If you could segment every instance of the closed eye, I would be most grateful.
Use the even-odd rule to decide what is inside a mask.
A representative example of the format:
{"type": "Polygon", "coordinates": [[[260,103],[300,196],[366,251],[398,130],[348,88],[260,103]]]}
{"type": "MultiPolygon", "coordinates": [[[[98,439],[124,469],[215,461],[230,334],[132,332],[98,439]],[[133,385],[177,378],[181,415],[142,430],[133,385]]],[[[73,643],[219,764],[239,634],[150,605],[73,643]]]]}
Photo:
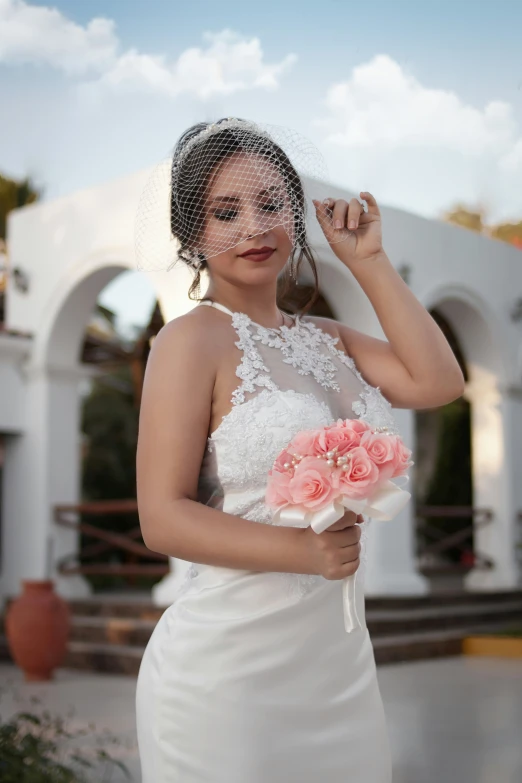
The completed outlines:
{"type": "Polygon", "coordinates": [[[278,201],[262,205],[262,210],[270,212],[277,212],[283,209],[285,204],[283,200],[278,201]]]}
{"type": "MultiPolygon", "coordinates": [[[[237,209],[218,209],[213,211],[213,215],[217,220],[224,221],[232,221],[238,216],[239,212],[237,209]]],[[[284,200],[277,200],[277,201],[265,203],[260,206],[261,211],[269,212],[271,213],[280,211],[284,208],[285,204],[284,200]]]]}
{"type": "Polygon", "coordinates": [[[238,210],[216,210],[213,214],[215,218],[221,221],[230,221],[236,218],[238,214],[238,210]]]}

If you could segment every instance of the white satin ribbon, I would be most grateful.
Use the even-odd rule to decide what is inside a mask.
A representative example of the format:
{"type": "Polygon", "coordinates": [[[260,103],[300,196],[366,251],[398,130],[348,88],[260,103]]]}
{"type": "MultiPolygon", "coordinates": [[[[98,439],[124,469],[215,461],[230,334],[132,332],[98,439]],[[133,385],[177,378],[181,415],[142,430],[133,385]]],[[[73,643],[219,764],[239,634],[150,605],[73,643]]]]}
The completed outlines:
{"type": "MultiPolygon", "coordinates": [[[[304,528],[310,526],[318,534],[322,533],[342,517],[347,509],[379,521],[388,521],[392,519],[405,507],[411,496],[409,492],[398,487],[392,481],[388,481],[369,499],[355,499],[344,496],[332,502],[322,509],[314,512],[299,506],[289,505],[282,507],[275,512],[273,522],[284,526],[304,528]]],[[[342,580],[342,587],[343,609],[345,629],[349,633],[362,627],[360,620],[357,613],[355,587],[357,572],[342,580]]]]}

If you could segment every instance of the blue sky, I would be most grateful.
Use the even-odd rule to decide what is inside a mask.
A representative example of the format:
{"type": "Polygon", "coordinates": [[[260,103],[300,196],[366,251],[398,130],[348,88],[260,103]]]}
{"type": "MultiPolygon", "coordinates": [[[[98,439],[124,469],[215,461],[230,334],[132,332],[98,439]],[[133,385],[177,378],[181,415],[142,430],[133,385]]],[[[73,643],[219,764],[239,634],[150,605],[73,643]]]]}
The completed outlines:
{"type": "Polygon", "coordinates": [[[370,189],[381,203],[393,205],[430,217],[459,201],[485,204],[492,219],[520,219],[522,211],[522,60],[521,48],[522,6],[517,0],[417,1],[356,3],[349,0],[262,0],[67,0],[52,3],[0,0],[0,104],[5,118],[0,137],[0,171],[17,176],[31,175],[44,186],[46,199],[130,173],[162,159],[188,124],[229,114],[292,127],[314,140],[325,156],[333,180],[353,190],[370,189]]]}

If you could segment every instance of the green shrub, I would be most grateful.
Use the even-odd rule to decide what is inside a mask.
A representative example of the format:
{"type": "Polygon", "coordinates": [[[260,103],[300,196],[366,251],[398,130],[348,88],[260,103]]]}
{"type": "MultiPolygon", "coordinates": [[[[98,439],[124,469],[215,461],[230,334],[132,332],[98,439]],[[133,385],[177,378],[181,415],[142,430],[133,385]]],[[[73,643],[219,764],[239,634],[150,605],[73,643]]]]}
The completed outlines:
{"type": "MultiPolygon", "coordinates": [[[[113,771],[118,767],[130,780],[130,774],[125,764],[111,756],[103,746],[109,744],[123,744],[108,731],[100,735],[94,733],[95,726],[91,723],[86,728],[71,730],[68,726],[67,719],[51,715],[46,709],[38,712],[22,710],[5,721],[0,714],[0,780],[4,783],[92,783],[105,783],[111,780],[113,771]],[[88,736],[88,744],[95,744],[88,750],[80,750],[78,741],[88,736]]],[[[34,697],[30,700],[33,705],[39,704],[39,699],[34,697]]],[[[71,710],[66,717],[71,719],[74,714],[71,710]]]]}

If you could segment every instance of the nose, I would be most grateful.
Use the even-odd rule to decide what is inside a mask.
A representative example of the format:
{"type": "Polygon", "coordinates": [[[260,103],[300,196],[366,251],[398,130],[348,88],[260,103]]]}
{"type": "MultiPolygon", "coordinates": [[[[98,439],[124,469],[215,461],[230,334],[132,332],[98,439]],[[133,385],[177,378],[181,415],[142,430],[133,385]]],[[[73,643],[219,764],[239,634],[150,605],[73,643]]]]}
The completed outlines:
{"type": "Polygon", "coordinates": [[[266,232],[269,228],[271,224],[271,217],[270,213],[264,213],[257,204],[249,202],[243,206],[241,217],[241,234],[247,238],[250,238],[266,232]]]}

